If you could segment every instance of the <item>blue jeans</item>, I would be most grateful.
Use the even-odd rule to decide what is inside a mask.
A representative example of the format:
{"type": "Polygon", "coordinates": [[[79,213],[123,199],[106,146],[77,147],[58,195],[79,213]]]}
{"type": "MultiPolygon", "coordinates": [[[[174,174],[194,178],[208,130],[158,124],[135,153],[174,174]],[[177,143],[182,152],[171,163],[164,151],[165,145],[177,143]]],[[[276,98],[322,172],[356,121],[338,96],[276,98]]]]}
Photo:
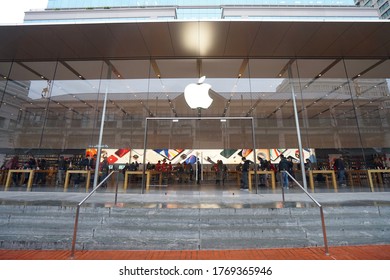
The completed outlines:
{"type": "Polygon", "coordinates": [[[240,187],[244,188],[248,188],[248,171],[242,171],[242,186],[240,187]]]}
{"type": "Polygon", "coordinates": [[[282,185],[285,189],[286,188],[289,186],[289,178],[287,172],[288,171],[282,171],[282,185]]]}
{"type": "Polygon", "coordinates": [[[346,170],[338,170],[337,174],[338,178],[338,182],[340,186],[342,184],[344,183],[345,171],[346,170]]]}

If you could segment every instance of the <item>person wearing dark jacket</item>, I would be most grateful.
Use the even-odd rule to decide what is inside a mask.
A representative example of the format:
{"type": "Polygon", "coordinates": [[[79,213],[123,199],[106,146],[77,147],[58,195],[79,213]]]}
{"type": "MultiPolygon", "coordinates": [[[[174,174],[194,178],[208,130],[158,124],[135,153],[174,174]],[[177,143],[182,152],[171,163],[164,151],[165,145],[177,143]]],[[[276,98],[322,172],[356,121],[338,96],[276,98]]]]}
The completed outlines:
{"type": "MultiPolygon", "coordinates": [[[[107,157],[108,156],[103,156],[103,160],[100,164],[100,170],[102,175],[101,176],[101,181],[105,180],[109,173],[109,163],[107,157]]],[[[107,182],[105,181],[102,186],[102,187],[106,188],[107,186],[107,182]]]]}
{"type": "Polygon", "coordinates": [[[250,161],[248,160],[244,157],[242,157],[242,161],[243,163],[241,167],[242,175],[241,185],[241,189],[248,189],[248,174],[250,167],[250,161]]]}
{"type": "Polygon", "coordinates": [[[292,177],[288,176],[289,184],[290,187],[293,187],[293,179],[291,178],[295,178],[294,165],[293,160],[292,162],[293,158],[291,156],[287,158],[289,166],[288,164],[288,170],[287,170],[288,172],[291,176],[292,177]]]}
{"type": "Polygon", "coordinates": [[[279,163],[279,172],[281,173],[282,179],[282,184],[283,188],[284,188],[288,189],[289,183],[288,177],[289,178],[287,173],[289,169],[290,164],[289,163],[287,159],[286,159],[284,155],[281,155],[281,159],[279,163]]]}
{"type": "Polygon", "coordinates": [[[56,183],[62,185],[64,182],[65,174],[67,169],[67,165],[64,156],[60,156],[57,164],[58,166],[57,175],[57,179],[56,183]]]}
{"type": "Polygon", "coordinates": [[[339,158],[335,160],[334,164],[334,168],[337,173],[338,180],[339,186],[343,187],[347,185],[344,183],[345,175],[345,165],[344,160],[342,156],[339,157],[339,158]]]}

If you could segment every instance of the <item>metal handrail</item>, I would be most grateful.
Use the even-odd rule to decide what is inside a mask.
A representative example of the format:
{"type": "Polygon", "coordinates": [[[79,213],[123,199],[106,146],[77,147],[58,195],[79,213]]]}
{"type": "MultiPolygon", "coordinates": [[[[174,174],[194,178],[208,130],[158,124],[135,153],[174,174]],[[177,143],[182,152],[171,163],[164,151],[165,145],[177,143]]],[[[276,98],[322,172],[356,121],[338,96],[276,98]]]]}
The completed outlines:
{"type": "MultiPolygon", "coordinates": [[[[79,218],[80,208],[97,190],[112,174],[117,172],[119,172],[114,170],[93,189],[82,201],[78,203],[76,211],[74,227],[72,242],[71,255],[72,256],[69,257],[74,258],[75,251],[75,247],[77,235],[78,223],[79,218]]],[[[118,177],[117,180],[116,190],[115,197],[115,205],[117,202],[118,182],[118,177]]]]}
{"type": "MultiPolygon", "coordinates": [[[[320,211],[322,226],[323,235],[325,251],[326,255],[329,255],[329,252],[327,239],[325,221],[324,216],[323,209],[322,205],[307,192],[304,187],[302,187],[300,183],[292,176],[286,171],[281,171],[284,172],[296,183],[311,200],[319,207],[320,211]]],[[[283,204],[285,201],[284,193],[284,189],[282,186],[282,190],[283,204]]]]}

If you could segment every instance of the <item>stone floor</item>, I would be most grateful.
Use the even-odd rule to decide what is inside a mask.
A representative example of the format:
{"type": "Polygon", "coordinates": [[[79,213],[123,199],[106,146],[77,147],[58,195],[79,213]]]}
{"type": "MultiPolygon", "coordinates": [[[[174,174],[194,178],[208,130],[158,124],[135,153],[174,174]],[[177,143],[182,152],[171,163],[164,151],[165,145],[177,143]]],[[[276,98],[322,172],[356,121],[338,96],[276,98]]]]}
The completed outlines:
{"type": "MultiPolygon", "coordinates": [[[[284,191],[284,203],[282,189],[278,185],[274,190],[270,187],[259,187],[251,191],[239,189],[237,185],[233,183],[222,186],[209,182],[198,185],[194,183],[180,184],[173,184],[165,186],[151,186],[149,190],[141,194],[141,182],[135,182],[126,190],[122,189],[123,182],[119,182],[117,197],[115,193],[117,185],[114,181],[105,188],[98,188],[95,194],[91,196],[86,203],[103,206],[109,206],[115,203],[115,196],[122,207],[201,208],[255,208],[310,207],[315,206],[311,199],[297,186],[284,191]]],[[[78,203],[88,194],[84,186],[75,187],[71,186],[66,189],[61,186],[51,186],[35,185],[29,190],[24,186],[13,186],[6,189],[0,185],[0,203],[5,204],[25,203],[39,205],[73,205],[78,203]]],[[[331,206],[352,206],[390,204],[390,186],[386,185],[374,187],[374,192],[367,186],[354,187],[350,186],[335,189],[323,183],[317,183],[314,189],[307,188],[308,193],[321,204],[331,206]]],[[[91,186],[88,191],[92,190],[91,186]]]]}
{"type": "MultiPolygon", "coordinates": [[[[313,201],[297,186],[286,190],[284,194],[284,202],[282,190],[279,185],[274,190],[270,187],[259,187],[250,191],[241,189],[233,182],[222,186],[216,185],[212,182],[205,182],[199,185],[193,183],[164,185],[162,186],[152,185],[147,192],[142,193],[140,182],[132,182],[127,190],[122,189],[123,181],[119,181],[117,185],[114,179],[107,188],[99,188],[88,200],[84,206],[92,206],[111,207],[115,204],[120,207],[137,208],[141,207],[150,208],[258,208],[315,207],[313,201]],[[118,195],[114,195],[118,185],[118,195]]],[[[106,251],[102,252],[92,251],[86,251],[77,256],[80,259],[238,259],[242,259],[250,255],[250,259],[390,259],[388,245],[382,246],[350,246],[330,248],[330,255],[324,255],[321,248],[306,248],[259,250],[252,250],[248,252],[220,250],[213,251],[207,255],[196,251],[163,252],[151,251],[144,252],[140,251],[106,251]]],[[[76,205],[88,195],[84,186],[75,187],[71,185],[66,189],[61,186],[50,186],[35,185],[29,190],[23,186],[13,186],[7,189],[0,185],[0,204],[47,205],[76,205]]],[[[390,185],[385,185],[376,186],[373,191],[366,185],[340,187],[336,189],[324,183],[316,183],[315,189],[307,189],[310,195],[324,206],[365,206],[390,205],[390,185]]],[[[0,254],[0,259],[65,259],[69,257],[66,251],[22,251],[2,250],[0,254]]]]}

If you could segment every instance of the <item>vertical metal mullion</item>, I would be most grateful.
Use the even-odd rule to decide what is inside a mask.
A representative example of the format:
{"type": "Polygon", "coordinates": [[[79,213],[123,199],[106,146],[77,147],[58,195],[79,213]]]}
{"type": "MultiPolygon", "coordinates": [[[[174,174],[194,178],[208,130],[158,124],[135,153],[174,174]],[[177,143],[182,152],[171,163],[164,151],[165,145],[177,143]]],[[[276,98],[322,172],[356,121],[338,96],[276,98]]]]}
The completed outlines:
{"type": "Polygon", "coordinates": [[[306,191],[307,189],[307,183],[305,170],[304,161],[304,155],[302,146],[300,128],[298,114],[297,109],[295,92],[294,87],[292,80],[292,76],[291,65],[290,63],[288,66],[288,71],[289,81],[291,88],[291,92],[293,104],[294,114],[295,119],[296,127],[298,142],[300,157],[300,162],[302,177],[303,185],[306,191]]]}

